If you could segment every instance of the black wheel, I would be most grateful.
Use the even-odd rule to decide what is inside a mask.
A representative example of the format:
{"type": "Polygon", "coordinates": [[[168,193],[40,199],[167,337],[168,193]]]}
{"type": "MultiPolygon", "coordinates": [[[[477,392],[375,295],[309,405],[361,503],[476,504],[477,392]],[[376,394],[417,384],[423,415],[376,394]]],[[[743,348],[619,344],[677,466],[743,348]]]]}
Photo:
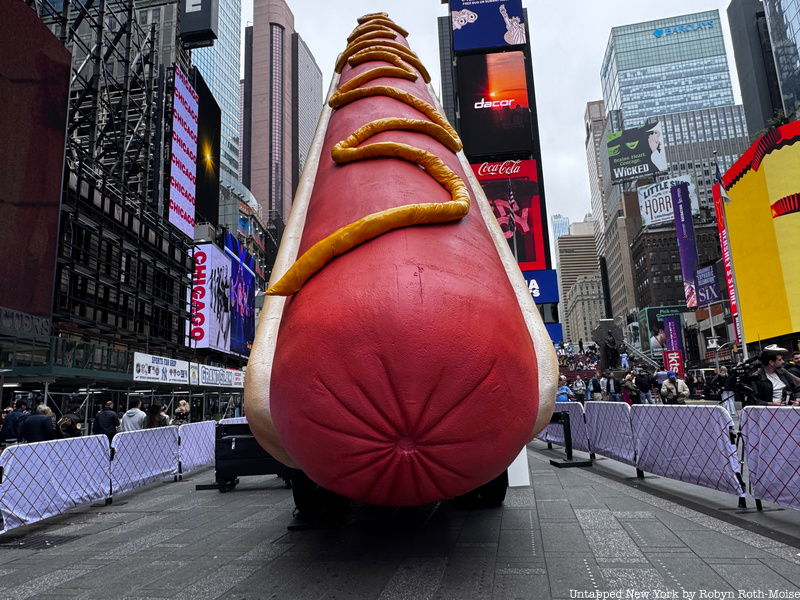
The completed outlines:
{"type": "Polygon", "coordinates": [[[481,500],[484,505],[488,507],[499,507],[503,502],[506,496],[508,485],[508,475],[507,471],[503,471],[498,477],[479,487],[477,491],[480,495],[481,500]]]}
{"type": "Polygon", "coordinates": [[[457,507],[464,509],[473,509],[479,506],[480,499],[479,488],[453,498],[457,507]]]}
{"type": "Polygon", "coordinates": [[[332,520],[344,518],[349,500],[315,483],[302,470],[293,470],[290,484],[299,518],[310,520],[332,520]]]}

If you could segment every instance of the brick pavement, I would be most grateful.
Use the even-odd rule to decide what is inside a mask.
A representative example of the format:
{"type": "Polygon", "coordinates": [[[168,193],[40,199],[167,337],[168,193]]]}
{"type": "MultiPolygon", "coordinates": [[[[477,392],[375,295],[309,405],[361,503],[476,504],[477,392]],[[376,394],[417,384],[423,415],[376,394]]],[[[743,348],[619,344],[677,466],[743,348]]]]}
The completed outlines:
{"type": "Polygon", "coordinates": [[[791,534],[800,531],[800,513],[788,510],[754,514],[720,510],[721,504],[736,507],[734,496],[676,486],[666,479],[626,480],[634,469],[603,459],[590,469],[555,469],[543,444],[536,442],[529,447],[533,486],[511,489],[502,509],[464,510],[451,503],[399,509],[352,505],[347,523],[338,529],[287,532],[293,506],[291,494],[275,476],[245,477],[233,492],[195,491],[195,484],[208,482],[214,473],[209,469],[192,474],[180,482],[157,483],[116,498],[111,506],[88,506],[0,536],[0,599],[47,598],[306,599],[453,600],[575,597],[575,592],[649,592],[649,598],[684,598],[701,591],[759,591],[800,592],[800,536],[777,539],[769,530],[784,527],[791,534]],[[682,501],[683,489],[694,494],[690,502],[682,501]]]}

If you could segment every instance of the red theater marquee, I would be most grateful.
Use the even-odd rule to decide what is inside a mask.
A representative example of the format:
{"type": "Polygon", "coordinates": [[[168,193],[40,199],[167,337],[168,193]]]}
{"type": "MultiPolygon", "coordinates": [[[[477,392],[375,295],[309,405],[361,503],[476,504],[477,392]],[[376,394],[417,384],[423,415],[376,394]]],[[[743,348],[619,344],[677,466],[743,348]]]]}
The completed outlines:
{"type": "Polygon", "coordinates": [[[529,271],[547,269],[543,233],[543,224],[544,218],[540,198],[537,167],[536,160],[514,160],[501,162],[475,164],[471,165],[478,179],[509,244],[516,257],[521,271],[529,271]]]}

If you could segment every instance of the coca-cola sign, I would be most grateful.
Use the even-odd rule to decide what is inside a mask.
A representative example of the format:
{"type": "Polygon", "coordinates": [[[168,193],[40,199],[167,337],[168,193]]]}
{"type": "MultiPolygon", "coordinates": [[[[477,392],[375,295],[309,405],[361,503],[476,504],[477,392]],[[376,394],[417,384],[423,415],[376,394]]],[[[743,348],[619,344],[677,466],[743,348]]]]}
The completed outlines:
{"type": "Polygon", "coordinates": [[[512,175],[519,174],[521,170],[522,160],[510,160],[505,162],[492,163],[486,162],[481,164],[477,169],[478,176],[482,178],[503,175],[512,175]]]}

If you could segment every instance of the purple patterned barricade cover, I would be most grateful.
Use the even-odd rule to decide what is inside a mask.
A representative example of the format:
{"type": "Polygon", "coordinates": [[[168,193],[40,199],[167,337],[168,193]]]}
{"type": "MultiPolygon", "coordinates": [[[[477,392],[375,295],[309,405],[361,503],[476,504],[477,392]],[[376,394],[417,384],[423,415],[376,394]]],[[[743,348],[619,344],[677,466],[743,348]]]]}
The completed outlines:
{"type": "Polygon", "coordinates": [[[750,491],[754,498],[773,502],[782,506],[800,510],[800,418],[800,410],[789,407],[766,407],[748,406],[741,413],[740,422],[749,472],[750,491]]]}
{"type": "Polygon", "coordinates": [[[4,470],[0,488],[0,513],[3,519],[3,532],[62,513],[77,506],[109,497],[110,472],[109,468],[110,452],[108,438],[102,435],[11,446],[5,449],[0,457],[0,466],[4,470]]]}
{"type": "Polygon", "coordinates": [[[219,421],[220,424],[245,424],[248,422],[246,417],[233,417],[231,418],[224,418],[219,421]]]}
{"type": "MultiPolygon", "coordinates": [[[[555,404],[554,412],[569,412],[570,424],[573,450],[578,450],[586,452],[592,452],[589,445],[586,424],[584,418],[583,405],[577,402],[561,402],[555,404]]],[[[563,425],[550,423],[535,437],[538,439],[563,446],[565,445],[563,425]]]]}
{"type": "Polygon", "coordinates": [[[637,456],[636,467],[643,471],[733,494],[745,496],[736,475],[739,471],[735,445],[730,442],[729,428],[733,423],[729,413],[719,406],[645,405],[634,405],[631,410],[634,439],[637,456]]]}
{"type": "Polygon", "coordinates": [[[137,431],[119,433],[114,437],[111,446],[114,450],[114,457],[111,463],[112,494],[118,495],[149,483],[165,479],[178,474],[179,449],[178,442],[178,426],[169,426],[137,431]]]}
{"type": "Polygon", "coordinates": [[[636,466],[634,438],[631,422],[630,407],[627,403],[621,402],[591,401],[585,404],[585,414],[587,425],[588,435],[593,452],[632,466],[636,466]]]}
{"type": "Polygon", "coordinates": [[[186,473],[203,466],[214,464],[215,460],[215,431],[216,423],[212,421],[201,422],[181,425],[178,432],[180,453],[181,473],[186,473]]]}

